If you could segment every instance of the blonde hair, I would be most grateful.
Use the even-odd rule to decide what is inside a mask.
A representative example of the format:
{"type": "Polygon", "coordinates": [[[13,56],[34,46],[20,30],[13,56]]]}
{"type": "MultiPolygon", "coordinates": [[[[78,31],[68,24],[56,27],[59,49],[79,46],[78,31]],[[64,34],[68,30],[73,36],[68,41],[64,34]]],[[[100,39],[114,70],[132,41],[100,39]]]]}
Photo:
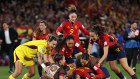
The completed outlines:
{"type": "Polygon", "coordinates": [[[69,13],[71,11],[76,11],[77,10],[75,5],[71,4],[68,8],[69,13]]]}

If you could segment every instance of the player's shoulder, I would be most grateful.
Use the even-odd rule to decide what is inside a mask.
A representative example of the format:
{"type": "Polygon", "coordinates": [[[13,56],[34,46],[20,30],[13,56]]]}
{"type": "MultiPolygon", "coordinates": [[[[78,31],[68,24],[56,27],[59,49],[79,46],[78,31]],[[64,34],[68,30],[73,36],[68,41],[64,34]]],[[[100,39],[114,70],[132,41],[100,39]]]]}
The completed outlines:
{"type": "Polygon", "coordinates": [[[74,22],[77,24],[81,24],[82,23],[78,21],[74,22]]]}

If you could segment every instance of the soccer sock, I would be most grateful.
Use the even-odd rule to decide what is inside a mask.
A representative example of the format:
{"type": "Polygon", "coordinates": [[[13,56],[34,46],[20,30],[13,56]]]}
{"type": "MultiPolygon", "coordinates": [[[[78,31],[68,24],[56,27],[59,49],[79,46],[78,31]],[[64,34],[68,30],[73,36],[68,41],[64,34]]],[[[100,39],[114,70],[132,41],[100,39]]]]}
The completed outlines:
{"type": "Polygon", "coordinates": [[[8,79],[15,79],[11,74],[8,79]]]}
{"type": "Polygon", "coordinates": [[[136,75],[137,74],[135,74],[131,76],[132,78],[133,79],[138,79],[136,75]]]}
{"type": "Polygon", "coordinates": [[[38,71],[40,78],[42,75],[42,68],[39,64],[38,66],[38,71]]]}
{"type": "Polygon", "coordinates": [[[26,75],[28,74],[25,74],[22,79],[32,79],[26,75]]]}
{"type": "Polygon", "coordinates": [[[118,74],[116,75],[121,79],[125,78],[124,77],[122,73],[121,72],[118,74]]]}

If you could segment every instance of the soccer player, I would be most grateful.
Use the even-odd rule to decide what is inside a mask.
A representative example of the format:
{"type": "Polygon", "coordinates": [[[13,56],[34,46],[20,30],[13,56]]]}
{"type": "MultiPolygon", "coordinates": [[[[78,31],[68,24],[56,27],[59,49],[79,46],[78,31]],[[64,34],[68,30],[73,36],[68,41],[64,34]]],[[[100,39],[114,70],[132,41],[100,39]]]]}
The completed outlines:
{"type": "Polygon", "coordinates": [[[33,60],[34,57],[38,57],[38,59],[39,65],[40,63],[43,68],[45,72],[47,69],[47,68],[44,63],[42,59],[45,54],[49,55],[49,54],[54,47],[56,46],[57,42],[57,41],[56,37],[52,36],[49,36],[46,42],[46,40],[40,40],[30,41],[19,46],[15,49],[14,54],[15,70],[15,72],[11,75],[10,75],[8,79],[15,79],[20,75],[22,71],[23,65],[25,65],[28,71],[29,72],[25,74],[22,79],[29,79],[33,76],[35,75],[35,64],[33,60]]]}
{"type": "Polygon", "coordinates": [[[43,19],[41,22],[40,20],[39,27],[37,27],[37,28],[33,34],[32,38],[34,39],[32,40],[47,40],[47,35],[50,34],[49,30],[47,30],[47,24],[43,19]]]}
{"type": "Polygon", "coordinates": [[[78,67],[80,68],[76,68],[73,72],[72,79],[91,79],[92,77],[91,73],[92,74],[94,74],[94,71],[91,69],[87,67],[78,67]]]}
{"type": "MultiPolygon", "coordinates": [[[[116,61],[118,58],[119,60],[121,65],[125,70],[132,78],[133,79],[137,79],[137,77],[134,71],[129,67],[127,61],[126,54],[127,53],[123,52],[123,48],[122,47],[117,41],[114,37],[111,36],[106,33],[107,29],[104,27],[97,25],[96,25],[92,28],[90,36],[91,41],[90,39],[91,43],[92,41],[91,45],[93,44],[93,42],[96,42],[103,47],[104,51],[104,53],[100,60],[99,59],[98,65],[100,65],[107,57],[107,61],[109,61],[109,63],[111,70],[115,72],[117,76],[121,79],[125,79],[125,78],[118,67],[117,68],[116,61]]],[[[91,47],[93,47],[91,46],[89,46],[91,47]]]]}
{"type": "Polygon", "coordinates": [[[56,34],[59,35],[63,35],[63,39],[64,38],[68,35],[72,35],[75,39],[75,42],[79,43],[81,46],[78,33],[79,31],[80,30],[86,34],[87,35],[89,35],[89,33],[81,23],[77,21],[77,16],[76,7],[74,5],[70,5],[70,7],[68,7],[69,12],[68,15],[69,19],[65,21],[62,23],[61,24],[58,28],[57,27],[56,34]],[[63,34],[61,32],[61,30],[63,30],[63,34]]]}
{"type": "MultiPolygon", "coordinates": [[[[40,20],[39,26],[35,31],[33,34],[32,38],[34,39],[32,40],[47,40],[48,33],[49,35],[50,33],[47,29],[47,24],[43,19],[41,22],[40,20]]],[[[42,68],[39,64],[38,66],[38,71],[40,78],[42,75],[42,68]]],[[[44,62],[48,62],[48,60],[46,59],[44,59],[44,62]]],[[[46,58],[48,57],[43,57],[46,58]]],[[[46,56],[45,54],[44,56],[46,56]]]]}
{"type": "Polygon", "coordinates": [[[56,55],[55,53],[53,60],[54,58],[55,63],[48,66],[48,69],[46,73],[44,73],[40,79],[66,79],[67,75],[67,72],[71,69],[67,66],[64,66],[65,61],[65,57],[61,54],[57,53],[56,55]]]}
{"type": "Polygon", "coordinates": [[[75,56],[77,59],[77,56],[82,54],[82,51],[84,54],[85,50],[81,48],[83,47],[78,43],[75,43],[74,41],[74,37],[72,35],[68,35],[60,42],[59,42],[55,48],[55,50],[53,50],[51,54],[53,55],[54,54],[57,52],[58,52],[63,55],[65,56],[66,62],[69,66],[74,67],[75,67],[75,64],[73,59],[72,56],[75,56]],[[80,50],[77,50],[78,49],[80,50]]]}
{"type": "Polygon", "coordinates": [[[99,79],[97,78],[101,79],[100,78],[106,79],[110,79],[110,75],[107,69],[102,66],[99,67],[97,63],[98,63],[98,59],[93,56],[91,56],[87,53],[83,53],[83,54],[78,56],[77,59],[76,67],[78,68],[81,67],[87,67],[93,70],[94,74],[95,75],[90,75],[94,78],[92,79],[96,78],[99,79]]]}

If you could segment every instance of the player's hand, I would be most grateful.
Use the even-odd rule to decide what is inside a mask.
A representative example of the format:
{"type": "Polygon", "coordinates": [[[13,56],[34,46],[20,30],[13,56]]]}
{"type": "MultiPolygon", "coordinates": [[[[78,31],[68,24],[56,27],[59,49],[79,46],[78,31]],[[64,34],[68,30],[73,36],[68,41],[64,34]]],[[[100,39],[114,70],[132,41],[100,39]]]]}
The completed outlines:
{"type": "Polygon", "coordinates": [[[135,36],[135,32],[132,32],[129,36],[130,38],[134,38],[135,36]]]}
{"type": "Polygon", "coordinates": [[[15,40],[13,41],[16,43],[19,41],[15,40]]]}
{"type": "Polygon", "coordinates": [[[102,63],[98,63],[98,67],[100,67],[100,64],[102,63]]]}
{"type": "Polygon", "coordinates": [[[89,74],[91,75],[91,79],[96,79],[94,74],[93,73],[89,74]]]}
{"type": "Polygon", "coordinates": [[[44,72],[47,72],[49,68],[47,67],[45,67],[44,70],[44,72]]]}
{"type": "Polygon", "coordinates": [[[59,35],[59,36],[64,34],[61,33],[59,32],[56,34],[59,35]]]}

